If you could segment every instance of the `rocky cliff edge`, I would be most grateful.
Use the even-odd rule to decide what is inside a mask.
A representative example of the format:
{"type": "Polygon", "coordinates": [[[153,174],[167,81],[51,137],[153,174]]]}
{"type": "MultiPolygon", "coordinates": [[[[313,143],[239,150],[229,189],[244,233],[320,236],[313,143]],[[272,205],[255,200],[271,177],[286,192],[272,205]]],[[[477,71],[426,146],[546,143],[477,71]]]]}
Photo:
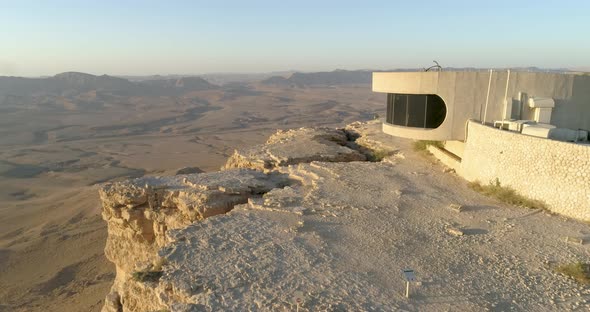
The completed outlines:
{"type": "Polygon", "coordinates": [[[581,306],[590,299],[590,289],[578,287],[574,281],[554,273],[552,264],[590,256],[587,248],[563,243],[559,237],[580,235],[587,228],[582,224],[560,220],[542,213],[532,213],[491,201],[469,190],[461,179],[443,172],[439,165],[412,151],[410,145],[381,133],[380,123],[353,123],[344,129],[306,128],[277,132],[264,144],[235,152],[221,171],[165,177],[148,177],[103,185],[100,194],[109,235],[104,253],[117,267],[116,279],[105,301],[104,311],[327,311],[456,310],[504,310],[512,307],[525,310],[566,310],[581,306]],[[418,272],[419,283],[412,285],[413,298],[409,300],[404,297],[405,286],[399,270],[411,267],[418,272]],[[467,207],[460,212],[448,209],[452,203],[467,207]]]}

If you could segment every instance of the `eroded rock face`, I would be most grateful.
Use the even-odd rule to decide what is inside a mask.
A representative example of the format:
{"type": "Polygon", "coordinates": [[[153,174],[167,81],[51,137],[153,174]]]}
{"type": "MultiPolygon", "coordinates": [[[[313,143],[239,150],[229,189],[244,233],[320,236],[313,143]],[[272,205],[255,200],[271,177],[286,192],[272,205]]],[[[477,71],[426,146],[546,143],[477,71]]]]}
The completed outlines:
{"type": "Polygon", "coordinates": [[[103,311],[117,311],[119,306],[125,311],[139,311],[147,307],[158,308],[159,304],[150,287],[136,282],[131,278],[134,272],[151,270],[159,258],[156,252],[167,243],[166,232],[172,229],[184,228],[194,222],[230,211],[235,205],[248,202],[248,198],[258,196],[276,188],[281,188],[290,183],[286,174],[276,173],[267,174],[249,169],[236,169],[219,172],[174,176],[170,177],[146,177],[128,181],[104,184],[99,191],[103,206],[103,218],[108,224],[108,236],[105,252],[108,259],[117,265],[117,278],[103,311]],[[148,300],[139,305],[142,298],[148,300]],[[154,301],[150,306],[149,301],[154,301]]]}
{"type": "Polygon", "coordinates": [[[398,151],[392,142],[392,137],[384,133],[381,129],[381,123],[377,120],[367,122],[355,122],[348,125],[344,128],[344,130],[352,141],[349,145],[366,156],[369,161],[383,161],[391,163],[395,163],[396,158],[403,157],[403,154],[399,154],[398,151]]]}
{"type": "Polygon", "coordinates": [[[299,307],[305,311],[346,311],[443,310],[458,311],[505,310],[514,308],[533,311],[578,309],[590,299],[590,293],[565,276],[556,275],[549,263],[563,263],[588,259],[588,250],[563,243],[558,237],[587,232],[587,225],[563,221],[540,213],[528,213],[514,207],[498,207],[498,202],[486,200],[453,178],[448,179],[434,163],[418,161],[424,156],[412,152],[411,145],[382,134],[377,123],[355,123],[342,130],[329,131],[304,129],[282,132],[270,138],[268,144],[253,150],[243,161],[232,157],[227,166],[243,166],[265,170],[229,169],[221,172],[169,177],[145,178],[105,185],[101,190],[105,218],[110,226],[106,253],[117,266],[117,277],[102,311],[295,311],[298,307],[293,297],[301,291],[304,298],[299,307]],[[374,155],[376,151],[387,151],[380,162],[334,162],[334,152],[328,161],[304,162],[317,156],[317,147],[334,151],[340,147],[360,151],[359,155],[374,155]],[[405,299],[405,284],[399,271],[408,268],[416,270],[420,284],[412,285],[412,299],[405,299]],[[281,157],[281,147],[297,150],[297,157],[281,157]],[[460,211],[449,211],[449,205],[458,203],[470,208],[460,211]],[[297,134],[308,139],[308,145],[297,141],[297,134]],[[132,276],[138,271],[145,273],[140,281],[132,276]],[[459,229],[463,236],[449,234],[450,229],[459,229]]]}
{"type": "Polygon", "coordinates": [[[317,215],[328,223],[333,222],[336,215],[355,210],[378,210],[399,200],[399,196],[390,185],[383,183],[389,172],[383,169],[383,164],[367,162],[357,163],[335,163],[314,162],[281,168],[281,170],[302,183],[280,189],[276,188],[257,198],[251,198],[247,204],[237,206],[229,213],[204,220],[167,233],[169,244],[160,250],[160,254],[166,261],[162,278],[153,286],[153,290],[164,305],[174,311],[288,311],[295,308],[291,297],[296,290],[318,294],[313,298],[307,298],[306,307],[316,311],[337,310],[358,311],[365,310],[368,302],[377,310],[387,310],[387,294],[379,291],[366,276],[354,274],[343,275],[333,265],[333,254],[325,248],[328,242],[321,234],[305,223],[305,216],[317,215]],[[373,176],[369,183],[352,182],[365,180],[366,175],[373,176]],[[353,298],[363,297],[362,302],[353,298]],[[381,198],[375,198],[374,194],[380,194],[381,198]],[[351,179],[342,179],[349,174],[351,179]]]}
{"type": "Polygon", "coordinates": [[[265,144],[255,146],[248,148],[235,151],[225,164],[224,169],[235,168],[251,168],[261,170],[268,170],[278,167],[301,163],[316,161],[339,162],[362,161],[366,160],[366,156],[354,149],[349,147],[350,143],[349,137],[345,131],[341,129],[321,128],[302,128],[284,131],[280,130],[269,138],[265,144]]]}
{"type": "MultiPolygon", "coordinates": [[[[117,278],[105,302],[104,311],[133,311],[156,310],[187,304],[189,308],[195,301],[181,299],[182,295],[177,290],[180,284],[171,282],[139,281],[134,277],[134,273],[155,271],[156,263],[162,259],[157,251],[173,242],[180,247],[181,236],[168,235],[172,229],[175,233],[209,217],[230,212],[236,205],[248,203],[249,209],[272,211],[286,211],[301,215],[304,210],[305,195],[297,185],[303,185],[308,192],[321,179],[314,170],[300,170],[286,166],[316,161],[339,162],[363,161],[368,158],[355,142],[362,134],[342,129],[316,128],[302,128],[294,130],[280,131],[270,137],[265,144],[237,151],[229,158],[222,172],[180,175],[168,177],[146,177],[128,181],[104,184],[99,192],[103,205],[103,218],[107,221],[109,234],[105,250],[108,259],[117,265],[117,278]],[[290,184],[294,187],[284,187],[290,184]]],[[[265,226],[261,224],[255,231],[264,231],[265,226]]],[[[270,232],[265,235],[278,235],[270,232]]],[[[244,214],[236,212],[236,216],[244,214]]]]}

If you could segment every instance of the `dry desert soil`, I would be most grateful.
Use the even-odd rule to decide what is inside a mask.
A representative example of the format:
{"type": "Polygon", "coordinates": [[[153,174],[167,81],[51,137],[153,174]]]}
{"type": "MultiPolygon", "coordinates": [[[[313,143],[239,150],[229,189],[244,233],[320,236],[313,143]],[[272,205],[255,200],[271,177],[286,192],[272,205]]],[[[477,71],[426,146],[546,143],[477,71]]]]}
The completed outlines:
{"type": "Polygon", "coordinates": [[[217,171],[234,149],[264,142],[276,129],[309,126],[342,126],[356,120],[367,120],[384,110],[384,95],[372,93],[368,85],[346,85],[297,88],[274,86],[255,83],[243,83],[177,94],[130,95],[77,89],[56,95],[36,94],[21,96],[0,96],[0,311],[99,311],[115,276],[115,268],[105,257],[106,223],[101,219],[97,183],[150,175],[172,175],[182,168],[195,168],[205,171],[217,171]]]}

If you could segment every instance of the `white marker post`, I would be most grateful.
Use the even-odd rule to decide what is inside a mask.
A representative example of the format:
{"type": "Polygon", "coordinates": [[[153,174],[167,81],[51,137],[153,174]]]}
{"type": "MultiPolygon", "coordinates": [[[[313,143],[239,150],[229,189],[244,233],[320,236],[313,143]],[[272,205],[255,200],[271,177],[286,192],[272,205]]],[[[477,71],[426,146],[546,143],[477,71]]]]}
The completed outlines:
{"type": "Polygon", "coordinates": [[[299,310],[300,305],[303,303],[304,296],[303,292],[299,291],[295,291],[293,295],[293,303],[297,304],[296,305],[296,311],[298,312],[299,310]]]}
{"type": "Polygon", "coordinates": [[[416,280],[416,278],[414,270],[410,269],[403,269],[402,271],[404,279],[405,279],[406,283],[406,292],[405,294],[406,298],[409,298],[410,284],[410,282],[415,282],[416,280]]]}

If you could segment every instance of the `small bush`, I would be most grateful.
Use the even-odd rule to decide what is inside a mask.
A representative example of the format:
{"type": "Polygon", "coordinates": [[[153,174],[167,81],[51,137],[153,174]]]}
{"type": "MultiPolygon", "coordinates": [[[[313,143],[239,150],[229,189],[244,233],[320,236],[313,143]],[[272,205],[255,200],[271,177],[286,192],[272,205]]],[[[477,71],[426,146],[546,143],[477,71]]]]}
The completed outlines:
{"type": "Polygon", "coordinates": [[[433,146],[440,148],[442,148],[444,147],[441,141],[422,140],[418,140],[413,143],[413,147],[415,151],[427,151],[428,146],[432,145],[433,146]]]}
{"type": "Polygon", "coordinates": [[[590,263],[577,262],[576,263],[566,264],[556,267],[556,272],[563,274],[570,277],[574,279],[580,283],[586,285],[590,285],[590,263]]]}
{"type": "Polygon", "coordinates": [[[132,274],[132,279],[138,282],[158,282],[161,277],[163,273],[162,271],[137,271],[132,274]]]}
{"type": "Polygon", "coordinates": [[[501,186],[499,180],[497,179],[493,182],[491,182],[487,185],[483,185],[478,182],[470,182],[469,187],[478,192],[487,196],[495,198],[505,203],[517,206],[525,207],[530,208],[538,208],[547,209],[546,205],[542,201],[530,199],[519,194],[512,188],[506,187],[501,186]]]}

